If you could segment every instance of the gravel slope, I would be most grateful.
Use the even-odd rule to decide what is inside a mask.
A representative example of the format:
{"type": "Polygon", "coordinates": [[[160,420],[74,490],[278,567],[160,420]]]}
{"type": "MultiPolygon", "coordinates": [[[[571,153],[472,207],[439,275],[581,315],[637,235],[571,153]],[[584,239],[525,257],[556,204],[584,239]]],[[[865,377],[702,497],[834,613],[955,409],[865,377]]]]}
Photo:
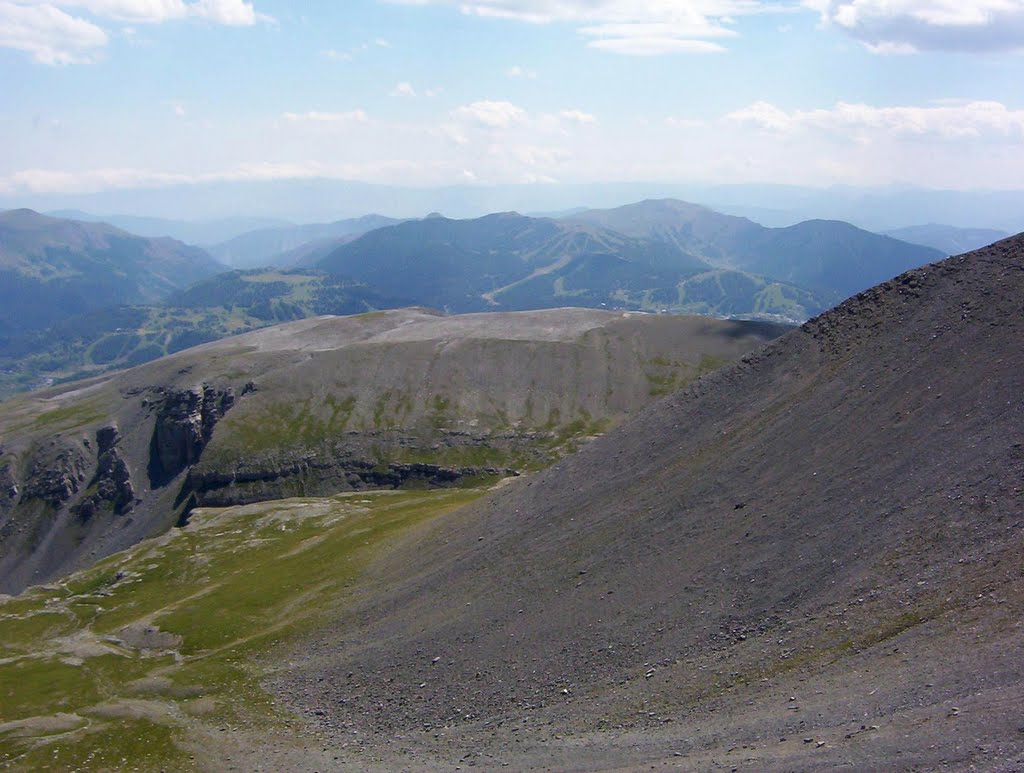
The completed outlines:
{"type": "Polygon", "coordinates": [[[260,764],[313,769],[334,757],[362,768],[405,769],[499,768],[573,770],[967,770],[1024,769],[1024,404],[1024,236],[908,273],[855,297],[825,315],[644,411],[639,417],[548,470],[518,481],[408,538],[372,568],[359,596],[330,630],[304,643],[279,668],[271,686],[319,728],[326,751],[260,750],[260,764]]]}

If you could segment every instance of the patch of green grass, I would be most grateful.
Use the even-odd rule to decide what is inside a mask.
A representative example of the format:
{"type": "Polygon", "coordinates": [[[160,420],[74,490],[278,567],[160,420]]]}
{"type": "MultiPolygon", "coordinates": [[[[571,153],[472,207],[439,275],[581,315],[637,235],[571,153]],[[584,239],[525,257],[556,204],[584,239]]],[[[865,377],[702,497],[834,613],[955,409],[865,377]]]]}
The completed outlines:
{"type": "MultiPolygon", "coordinates": [[[[53,742],[36,745],[21,754],[14,763],[19,769],[36,771],[51,770],[65,771],[94,770],[111,771],[128,770],[152,773],[169,770],[180,771],[200,770],[196,761],[176,744],[177,734],[173,728],[144,719],[120,719],[87,729],[53,742]]],[[[0,748],[0,762],[4,761],[4,751],[0,748]]]]}
{"type": "Polygon", "coordinates": [[[278,645],[285,645],[341,604],[366,565],[386,543],[404,530],[477,499],[485,488],[370,493],[327,499],[290,500],[219,510],[197,510],[188,527],[148,541],[67,579],[61,586],[34,589],[22,597],[0,602],[0,641],[18,657],[0,665],[0,718],[5,722],[31,720],[35,725],[0,737],[0,762],[21,770],[188,769],[188,743],[198,722],[214,727],[236,719],[254,727],[285,727],[288,722],[260,686],[264,663],[272,661],[278,645]],[[60,712],[86,717],[89,725],[58,736],[44,722],[60,712]],[[163,638],[154,651],[133,649],[130,631],[156,627],[163,638]],[[188,702],[200,695],[208,702],[208,714],[184,720],[188,702]],[[136,686],[141,678],[149,685],[142,694],[136,686]],[[142,698],[145,711],[132,707],[142,698]]]}
{"type": "Polygon", "coordinates": [[[102,421],[107,414],[103,406],[94,400],[72,402],[71,404],[47,411],[36,416],[31,427],[33,430],[62,431],[84,427],[102,421]]]}
{"type": "Polygon", "coordinates": [[[101,692],[93,673],[85,667],[66,664],[53,657],[41,658],[29,657],[0,665],[0,717],[8,720],[73,711],[97,702],[101,697],[101,692]]]}
{"type": "Polygon", "coordinates": [[[75,618],[59,611],[45,611],[40,613],[0,618],[0,648],[8,654],[34,652],[34,642],[67,634],[75,628],[75,618]]]}

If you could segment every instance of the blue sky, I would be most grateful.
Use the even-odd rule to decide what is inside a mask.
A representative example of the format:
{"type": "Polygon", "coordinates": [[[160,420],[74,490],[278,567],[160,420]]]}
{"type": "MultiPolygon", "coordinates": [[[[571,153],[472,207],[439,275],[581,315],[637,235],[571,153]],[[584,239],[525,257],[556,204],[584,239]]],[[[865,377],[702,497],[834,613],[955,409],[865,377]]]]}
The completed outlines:
{"type": "Polygon", "coordinates": [[[304,2],[221,0],[0,0],[0,193],[6,195],[100,191],[207,181],[324,177],[417,186],[483,183],[635,181],[878,185],[909,184],[941,188],[1020,188],[1024,165],[1024,0],[459,0],[304,2]]]}

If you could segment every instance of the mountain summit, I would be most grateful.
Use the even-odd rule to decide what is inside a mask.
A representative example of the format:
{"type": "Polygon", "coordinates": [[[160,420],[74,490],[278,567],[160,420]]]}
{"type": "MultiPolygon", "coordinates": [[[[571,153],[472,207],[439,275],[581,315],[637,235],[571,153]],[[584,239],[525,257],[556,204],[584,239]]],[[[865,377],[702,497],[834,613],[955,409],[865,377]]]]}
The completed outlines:
{"type": "Polygon", "coordinates": [[[593,210],[573,215],[568,221],[599,225],[634,237],[661,240],[717,266],[750,272],[821,291],[831,291],[842,299],[903,272],[941,258],[946,254],[935,249],[862,230],[846,222],[829,220],[811,220],[782,228],[767,228],[745,218],[725,215],[703,206],[671,199],[644,201],[608,210],[593,210]]]}

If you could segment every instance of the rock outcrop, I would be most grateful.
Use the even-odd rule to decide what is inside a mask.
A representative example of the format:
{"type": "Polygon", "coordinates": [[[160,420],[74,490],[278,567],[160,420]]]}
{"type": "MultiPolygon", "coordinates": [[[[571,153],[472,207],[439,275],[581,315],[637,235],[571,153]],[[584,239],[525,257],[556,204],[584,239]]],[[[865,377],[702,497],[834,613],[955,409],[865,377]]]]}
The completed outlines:
{"type": "Polygon", "coordinates": [[[323,496],[342,491],[393,488],[412,486],[435,488],[454,486],[461,481],[477,478],[494,478],[518,476],[520,471],[509,468],[486,466],[449,466],[427,463],[378,462],[354,457],[325,458],[313,456],[294,460],[286,465],[270,467],[251,467],[231,473],[222,473],[194,468],[189,475],[187,486],[193,497],[191,506],[208,507],[226,507],[294,496],[323,496]]]}
{"type": "Polygon", "coordinates": [[[136,495],[128,465],[122,457],[117,447],[120,436],[116,425],[98,430],[96,437],[98,449],[97,470],[89,487],[94,490],[84,498],[75,509],[79,516],[85,519],[89,518],[101,507],[109,505],[115,514],[121,515],[130,511],[136,503],[136,495]]]}
{"type": "Polygon", "coordinates": [[[235,396],[232,388],[220,389],[205,384],[187,390],[165,392],[157,414],[152,437],[149,469],[151,485],[155,488],[164,485],[188,467],[195,464],[212,436],[215,425],[235,403],[235,396]]]}
{"type": "Polygon", "coordinates": [[[87,473],[91,466],[91,461],[81,446],[65,438],[54,438],[37,447],[30,460],[20,500],[40,500],[54,508],[60,507],[78,493],[87,478],[87,473]]]}
{"type": "Polygon", "coordinates": [[[0,517],[4,516],[12,510],[17,501],[19,493],[19,489],[12,469],[10,463],[5,463],[0,468],[0,517]]]}

